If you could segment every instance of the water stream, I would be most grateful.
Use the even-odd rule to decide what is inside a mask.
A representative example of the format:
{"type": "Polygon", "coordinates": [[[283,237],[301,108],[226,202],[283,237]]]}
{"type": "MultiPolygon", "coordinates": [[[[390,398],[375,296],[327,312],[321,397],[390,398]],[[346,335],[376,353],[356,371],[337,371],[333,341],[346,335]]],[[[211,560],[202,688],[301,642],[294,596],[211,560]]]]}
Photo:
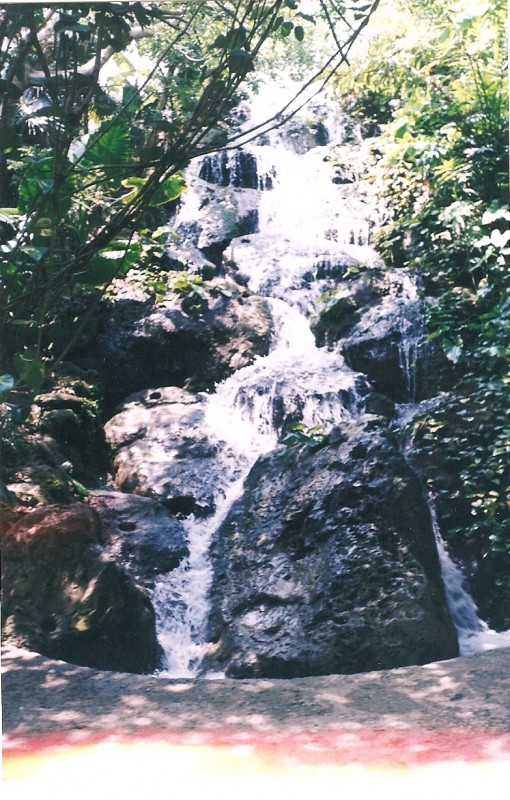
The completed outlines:
{"type": "Polygon", "coordinates": [[[208,608],[208,594],[212,577],[208,552],[211,540],[241,490],[244,479],[259,456],[275,447],[282,432],[284,421],[290,417],[301,420],[307,426],[321,425],[324,432],[357,411],[360,400],[357,387],[360,377],[348,368],[339,356],[317,348],[305,317],[281,300],[271,300],[275,330],[270,353],[253,364],[240,370],[217,386],[214,394],[206,396],[205,423],[213,438],[217,431],[227,445],[221,458],[230,460],[228,473],[237,476],[226,491],[215,493],[216,513],[204,519],[191,516],[183,522],[188,535],[190,554],[175,571],[160,579],[153,591],[152,598],[157,616],[158,637],[165,654],[164,677],[195,677],[207,649],[205,636],[208,608]]]}
{"type": "MultiPolygon", "coordinates": [[[[238,276],[254,292],[269,298],[275,332],[269,354],[235,373],[206,397],[206,422],[212,436],[219,436],[229,445],[221,452],[236,467],[227,471],[236,477],[226,491],[216,492],[216,514],[206,519],[190,517],[184,522],[189,536],[190,557],[156,585],[152,597],[157,614],[158,636],[165,652],[164,676],[195,677],[207,648],[205,639],[211,571],[208,555],[211,538],[240,492],[245,478],[258,456],[275,448],[287,420],[300,420],[307,426],[323,426],[324,433],[335,424],[359,413],[367,380],[347,367],[339,351],[317,348],[306,317],[324,288],[321,277],[339,275],[352,264],[380,264],[380,259],[370,245],[370,233],[380,222],[384,214],[363,180],[335,184],[330,160],[332,145],[343,143],[346,133],[341,119],[328,117],[323,123],[329,142],[304,148],[283,129],[245,148],[251,173],[247,188],[236,189],[235,202],[253,209],[256,194],[256,224],[251,232],[233,239],[228,254],[238,276]]],[[[464,654],[496,645],[496,637],[478,617],[475,606],[463,588],[461,572],[448,557],[435,523],[439,554],[450,607],[464,654]]],[[[207,182],[197,176],[201,174],[211,183],[239,182],[240,169],[236,153],[190,166],[189,186],[176,225],[186,225],[202,213],[199,189],[207,182]]],[[[404,330],[401,363],[408,381],[409,399],[414,400],[414,343],[404,330]]],[[[266,110],[270,104],[259,97],[254,100],[254,115],[259,105],[266,110]]],[[[353,152],[358,159],[364,144],[359,137],[353,152]]]]}
{"type": "Polygon", "coordinates": [[[467,581],[461,569],[449,556],[446,545],[441,535],[433,503],[430,502],[431,519],[437,546],[443,581],[445,586],[447,602],[451,617],[457,632],[460,654],[465,655],[510,646],[510,631],[497,632],[489,628],[486,622],[480,619],[476,605],[467,588],[467,581]]]}

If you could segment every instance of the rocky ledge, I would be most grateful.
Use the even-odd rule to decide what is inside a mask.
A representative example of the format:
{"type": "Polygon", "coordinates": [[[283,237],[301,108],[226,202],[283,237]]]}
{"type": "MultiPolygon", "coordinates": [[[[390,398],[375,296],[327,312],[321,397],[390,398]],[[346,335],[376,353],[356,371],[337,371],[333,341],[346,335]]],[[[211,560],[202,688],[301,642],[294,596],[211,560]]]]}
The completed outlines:
{"type": "Polygon", "coordinates": [[[31,652],[11,647],[3,651],[3,723],[6,744],[19,742],[24,737],[51,733],[55,735],[80,731],[84,735],[155,731],[182,734],[189,731],[278,733],[296,731],[349,731],[353,733],[381,729],[400,731],[421,729],[510,732],[510,696],[508,692],[510,648],[413,667],[351,675],[335,675],[287,680],[235,680],[195,681],[171,680],[160,677],[104,672],[48,659],[31,652]]]}

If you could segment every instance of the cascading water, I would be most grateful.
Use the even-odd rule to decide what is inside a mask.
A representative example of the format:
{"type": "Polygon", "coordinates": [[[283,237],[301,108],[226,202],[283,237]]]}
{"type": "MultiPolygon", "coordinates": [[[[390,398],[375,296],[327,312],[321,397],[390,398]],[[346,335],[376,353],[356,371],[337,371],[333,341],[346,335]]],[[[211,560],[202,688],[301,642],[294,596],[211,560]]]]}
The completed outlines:
{"type": "Polygon", "coordinates": [[[442,576],[445,587],[447,602],[452,620],[457,630],[460,654],[463,655],[510,646],[510,631],[497,632],[489,628],[486,622],[480,619],[476,605],[466,588],[466,579],[459,566],[453,562],[448,553],[444,540],[442,539],[433,503],[430,501],[430,507],[432,523],[437,546],[442,576]]]}
{"type": "Polygon", "coordinates": [[[233,484],[222,500],[218,503],[216,513],[206,520],[192,518],[184,523],[188,535],[189,555],[179,567],[171,573],[171,580],[162,578],[156,585],[151,596],[156,613],[158,636],[165,658],[163,673],[165,677],[195,677],[201,660],[208,649],[205,643],[205,626],[208,609],[208,601],[207,597],[212,577],[211,566],[208,554],[212,535],[222,521],[241,488],[242,478],[233,484]]]}
{"type": "MultiPolygon", "coordinates": [[[[267,296],[272,312],[274,331],[271,353],[226,379],[206,401],[205,421],[209,432],[228,444],[221,457],[230,459],[229,473],[236,476],[229,489],[216,497],[216,513],[208,519],[190,517],[184,522],[189,538],[190,555],[178,568],[157,583],[151,596],[157,613],[158,636],[165,653],[164,676],[193,678],[208,647],[204,642],[211,574],[208,551],[211,539],[241,489],[243,479],[259,455],[275,447],[287,421],[298,420],[308,427],[321,426],[324,431],[357,412],[366,381],[346,366],[341,354],[317,348],[304,311],[308,311],[321,288],[313,283],[318,271],[354,262],[353,253],[365,261],[378,259],[368,245],[368,233],[361,235],[358,220],[348,218],[346,209],[339,209],[339,202],[346,191],[330,182],[324,148],[317,146],[303,155],[290,150],[276,135],[273,144],[253,145],[243,159],[248,188],[240,189],[235,198],[237,205],[253,206],[253,186],[263,187],[258,197],[258,231],[250,241],[245,235],[232,240],[231,257],[237,261],[251,290],[267,296]],[[349,245],[353,238],[363,239],[363,244],[349,245]]],[[[240,182],[239,158],[236,154],[191,167],[195,182],[201,177],[220,186],[240,182]]],[[[191,185],[176,223],[185,226],[201,215],[201,202],[191,185]]]]}
{"type": "MultiPolygon", "coordinates": [[[[331,144],[341,144],[344,130],[338,119],[324,123],[321,137],[303,150],[282,129],[247,147],[242,158],[236,153],[207,159],[190,167],[190,186],[175,223],[178,231],[194,230],[213,194],[218,193],[221,213],[246,210],[247,231],[234,236],[226,255],[237,280],[269,300],[275,332],[269,354],[235,373],[205,397],[205,423],[209,439],[223,442],[218,458],[229,461],[225,473],[232,476],[231,484],[222,490],[207,486],[215,494],[216,512],[208,518],[189,517],[184,523],[189,537],[190,557],[156,584],[152,597],[157,616],[158,636],[165,653],[164,676],[193,677],[200,673],[200,663],[207,651],[206,635],[208,596],[212,575],[208,555],[211,539],[242,489],[243,480],[259,455],[274,449],[288,421],[301,421],[306,426],[322,426],[324,430],[362,412],[362,397],[367,391],[366,378],[348,368],[339,351],[317,348],[305,315],[311,312],[325,287],[325,279],[341,278],[352,265],[380,265],[380,260],[370,245],[370,231],[380,223],[383,213],[364,181],[335,182],[330,162],[331,144]]],[[[461,573],[449,560],[435,523],[439,554],[452,617],[457,628],[463,653],[495,646],[496,635],[479,619],[472,601],[463,589],[461,573]]],[[[416,339],[412,313],[401,331],[400,365],[406,378],[409,402],[414,400],[416,339]]],[[[408,277],[401,281],[399,303],[417,303],[416,289],[408,277]]],[[[267,113],[270,103],[262,92],[254,103],[267,113]]],[[[257,124],[255,107],[251,121],[257,124]]],[[[358,139],[358,155],[363,143],[358,139]]]]}
{"type": "Polygon", "coordinates": [[[212,576],[208,554],[211,538],[241,490],[244,478],[260,454],[275,448],[286,418],[301,419],[306,426],[322,425],[325,430],[349,416],[359,402],[357,387],[360,378],[347,367],[339,356],[317,349],[312,335],[304,317],[281,300],[273,300],[274,341],[268,356],[237,372],[217,387],[216,392],[206,398],[205,424],[212,437],[216,430],[227,445],[222,458],[229,460],[229,471],[234,477],[226,492],[216,493],[216,513],[207,519],[191,517],[184,522],[188,535],[190,555],[179,567],[156,584],[152,596],[157,617],[158,637],[165,654],[163,673],[166,677],[194,677],[208,648],[204,641],[208,607],[208,593],[212,576]]]}

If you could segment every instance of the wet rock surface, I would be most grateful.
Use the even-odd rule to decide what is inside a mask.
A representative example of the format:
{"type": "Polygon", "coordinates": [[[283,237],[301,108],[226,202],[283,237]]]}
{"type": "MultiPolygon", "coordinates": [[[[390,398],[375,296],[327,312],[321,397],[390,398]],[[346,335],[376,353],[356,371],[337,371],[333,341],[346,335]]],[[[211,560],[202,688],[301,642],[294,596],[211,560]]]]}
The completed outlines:
{"type": "Polygon", "coordinates": [[[421,486],[388,436],[371,423],[333,432],[331,442],[320,450],[283,448],[258,460],[246,481],[243,496],[236,502],[218,532],[212,548],[214,571],[210,633],[217,650],[205,667],[222,668],[232,677],[286,677],[356,672],[415,664],[458,655],[456,636],[447,611],[430,518],[421,486]]]}
{"type": "Polygon", "coordinates": [[[266,301],[229,282],[221,281],[203,288],[203,307],[200,313],[190,315],[183,310],[184,299],[170,293],[165,301],[156,306],[137,300],[121,300],[113,304],[106,316],[103,329],[93,353],[88,353],[86,359],[103,378],[107,405],[113,406],[132,392],[150,387],[192,385],[195,390],[211,389],[215,384],[236,370],[252,362],[255,356],[268,353],[273,322],[266,301]]]}
{"type": "Polygon", "coordinates": [[[318,307],[318,313],[311,323],[319,346],[339,347],[350,367],[366,375],[375,390],[398,403],[419,401],[432,396],[438,391],[438,365],[444,366],[444,358],[433,344],[427,341],[424,324],[425,300],[419,295],[416,284],[404,270],[367,269],[354,267],[350,278],[341,280],[324,295],[318,307]]]}
{"type": "Polygon", "coordinates": [[[160,656],[155,629],[155,615],[149,598],[120,565],[107,558],[104,550],[107,540],[98,515],[89,507],[79,503],[68,506],[45,506],[29,512],[11,512],[2,537],[2,578],[3,600],[2,629],[4,638],[53,658],[96,668],[140,673],[151,672],[156,668],[160,656]]]}
{"type": "Polygon", "coordinates": [[[221,438],[221,432],[215,433],[207,428],[205,416],[205,397],[174,387],[164,387],[139,393],[128,398],[119,411],[105,426],[106,436],[114,455],[114,476],[117,486],[123,490],[159,500],[174,514],[203,516],[212,513],[215,508],[214,490],[219,491],[226,488],[241,465],[236,463],[225,464],[220,455],[229,448],[221,438]]]}
{"type": "Polygon", "coordinates": [[[149,498],[124,493],[111,490],[95,490],[88,495],[87,502],[99,515],[107,541],[106,549],[109,555],[123,565],[136,582],[145,588],[152,590],[157,576],[174,570],[189,553],[186,534],[181,523],[161,504],[149,498]]]}

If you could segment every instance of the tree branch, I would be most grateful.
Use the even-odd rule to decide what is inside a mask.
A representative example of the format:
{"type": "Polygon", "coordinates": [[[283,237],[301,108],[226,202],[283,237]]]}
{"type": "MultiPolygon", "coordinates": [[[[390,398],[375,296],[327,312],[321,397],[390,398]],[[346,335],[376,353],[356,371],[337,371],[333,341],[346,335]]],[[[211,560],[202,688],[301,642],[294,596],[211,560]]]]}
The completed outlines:
{"type": "MultiPolygon", "coordinates": [[[[99,71],[111,58],[117,51],[111,46],[107,46],[82,65],[78,67],[76,71],[78,75],[84,78],[97,78],[99,71]]],[[[59,70],[52,72],[48,72],[45,70],[36,70],[28,67],[25,71],[25,83],[29,85],[44,78],[48,79],[58,77],[65,77],[65,70],[59,70]]],[[[130,37],[132,41],[138,40],[152,36],[153,33],[143,28],[133,28],[130,32],[130,37]]]]}

